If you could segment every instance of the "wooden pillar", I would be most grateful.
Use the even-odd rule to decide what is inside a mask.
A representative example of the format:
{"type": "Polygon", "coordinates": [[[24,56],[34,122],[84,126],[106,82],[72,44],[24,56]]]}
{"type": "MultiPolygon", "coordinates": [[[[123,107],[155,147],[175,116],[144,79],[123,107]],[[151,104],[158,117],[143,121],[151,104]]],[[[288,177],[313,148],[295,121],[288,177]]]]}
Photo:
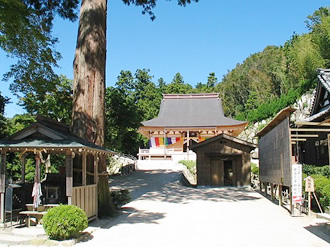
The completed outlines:
{"type": "MultiPolygon", "coordinates": [[[[94,182],[98,187],[98,165],[99,159],[98,155],[95,154],[94,157],[94,182]]],[[[98,188],[96,188],[95,202],[96,208],[96,217],[98,217],[98,196],[97,191],[98,193],[98,188]]]]}
{"type": "Polygon", "coordinates": [[[271,189],[271,201],[273,201],[274,197],[273,189],[274,185],[273,183],[270,183],[271,189]]]}
{"type": "Polygon", "coordinates": [[[290,199],[290,210],[292,217],[294,214],[294,208],[292,194],[292,187],[291,185],[289,189],[289,193],[290,197],[289,195],[290,199]]]}
{"type": "Polygon", "coordinates": [[[73,181],[73,158],[72,153],[71,151],[67,151],[66,154],[66,190],[66,194],[68,201],[68,205],[72,205],[72,199],[73,181]]]}
{"type": "Polygon", "coordinates": [[[0,218],[2,223],[5,223],[5,183],[6,165],[6,151],[1,151],[1,155],[0,172],[0,191],[1,207],[0,218]]]}
{"type": "Polygon", "coordinates": [[[310,217],[311,213],[311,200],[312,200],[311,196],[311,192],[308,192],[308,214],[310,217]]]}
{"type": "Polygon", "coordinates": [[[263,185],[262,181],[259,180],[259,185],[260,193],[262,193],[262,183],[263,185]]]}
{"type": "Polygon", "coordinates": [[[279,202],[279,206],[282,206],[283,205],[282,198],[282,185],[279,185],[278,190],[279,202]]]}
{"type": "Polygon", "coordinates": [[[25,168],[26,158],[26,154],[23,154],[21,157],[20,162],[21,160],[21,183],[25,183],[25,168]]]}
{"type": "Polygon", "coordinates": [[[86,164],[87,154],[88,153],[84,152],[82,154],[82,185],[85,186],[86,184],[86,164]]]}
{"type": "Polygon", "coordinates": [[[166,129],[164,129],[164,159],[166,159],[166,129]]]}
{"type": "Polygon", "coordinates": [[[187,160],[189,160],[189,147],[190,137],[190,133],[188,129],[187,134],[187,160]]]}
{"type": "Polygon", "coordinates": [[[35,181],[33,182],[40,183],[40,172],[41,174],[40,165],[40,156],[39,154],[35,154],[36,167],[35,170],[35,181]]]}

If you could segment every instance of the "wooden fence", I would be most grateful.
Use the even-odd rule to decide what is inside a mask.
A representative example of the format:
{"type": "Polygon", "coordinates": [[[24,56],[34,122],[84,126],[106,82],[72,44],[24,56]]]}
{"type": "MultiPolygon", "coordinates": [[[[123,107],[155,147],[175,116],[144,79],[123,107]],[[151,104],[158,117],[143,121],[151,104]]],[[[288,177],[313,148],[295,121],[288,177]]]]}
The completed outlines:
{"type": "Polygon", "coordinates": [[[72,205],[75,205],[79,207],[83,210],[84,210],[88,218],[93,218],[97,216],[97,186],[98,185],[94,184],[93,185],[81,186],[77,187],[73,187],[72,196],[72,205]]]}

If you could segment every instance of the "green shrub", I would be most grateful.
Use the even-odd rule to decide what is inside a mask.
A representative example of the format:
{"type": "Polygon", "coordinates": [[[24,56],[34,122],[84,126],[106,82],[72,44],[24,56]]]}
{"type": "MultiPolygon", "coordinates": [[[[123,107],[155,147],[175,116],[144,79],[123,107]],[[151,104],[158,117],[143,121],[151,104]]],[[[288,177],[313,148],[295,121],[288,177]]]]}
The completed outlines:
{"type": "Polygon", "coordinates": [[[259,168],[255,163],[251,163],[251,172],[254,174],[259,176],[259,168]]]}
{"type": "Polygon", "coordinates": [[[316,175],[312,175],[312,176],[315,180],[315,192],[320,202],[322,208],[324,209],[329,206],[330,206],[330,179],[327,178],[327,177],[317,174],[316,175]]]}
{"type": "Polygon", "coordinates": [[[197,172],[196,167],[196,161],[188,160],[181,160],[178,162],[186,166],[190,172],[191,174],[195,176],[197,172]]]}
{"type": "Polygon", "coordinates": [[[112,201],[116,208],[118,209],[125,204],[127,204],[131,199],[130,192],[126,189],[122,189],[124,190],[113,190],[109,193],[111,193],[112,201]]]}
{"type": "Polygon", "coordinates": [[[46,233],[50,239],[58,240],[62,240],[69,239],[76,236],[80,232],[87,228],[88,224],[88,220],[86,215],[84,211],[76,206],[70,205],[61,205],[50,209],[43,218],[43,226],[46,233]]]}
{"type": "Polygon", "coordinates": [[[321,175],[327,177],[329,180],[330,178],[330,169],[328,165],[323,166],[319,167],[318,166],[308,165],[304,164],[303,167],[303,173],[304,173],[309,176],[314,175],[321,175]]]}

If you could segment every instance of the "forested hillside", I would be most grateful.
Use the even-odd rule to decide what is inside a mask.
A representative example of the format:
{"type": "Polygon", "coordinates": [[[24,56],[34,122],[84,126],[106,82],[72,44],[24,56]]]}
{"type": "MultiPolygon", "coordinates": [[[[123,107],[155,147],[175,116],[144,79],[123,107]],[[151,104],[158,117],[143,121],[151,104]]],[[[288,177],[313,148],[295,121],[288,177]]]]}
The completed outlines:
{"type": "MultiPolygon", "coordinates": [[[[200,82],[194,87],[185,81],[180,73],[175,74],[172,81],[166,83],[163,78],[154,78],[150,69],[139,69],[135,72],[122,70],[115,85],[106,89],[106,146],[113,150],[136,155],[139,146],[146,142],[137,130],[141,122],[157,116],[163,93],[196,93],[215,92],[220,93],[223,103],[225,114],[234,118],[254,122],[273,116],[281,109],[295,102],[297,98],[305,92],[315,87],[316,83],[317,68],[330,68],[330,8],[321,8],[307,18],[306,23],[310,33],[302,34],[295,34],[291,37],[281,46],[268,46],[263,51],[251,55],[243,62],[227,73],[221,80],[217,79],[215,73],[210,73],[204,82],[200,82]]],[[[53,83],[56,89],[41,96],[35,95],[31,92],[20,100],[22,106],[32,115],[41,114],[70,124],[71,118],[71,81],[64,77],[53,83]]],[[[0,136],[9,134],[9,127],[14,125],[13,121],[0,119],[0,136]]],[[[7,99],[0,97],[0,106],[7,102],[7,99]]],[[[15,117],[16,122],[21,117],[15,117]]],[[[0,107],[0,114],[4,108],[0,107]]]]}

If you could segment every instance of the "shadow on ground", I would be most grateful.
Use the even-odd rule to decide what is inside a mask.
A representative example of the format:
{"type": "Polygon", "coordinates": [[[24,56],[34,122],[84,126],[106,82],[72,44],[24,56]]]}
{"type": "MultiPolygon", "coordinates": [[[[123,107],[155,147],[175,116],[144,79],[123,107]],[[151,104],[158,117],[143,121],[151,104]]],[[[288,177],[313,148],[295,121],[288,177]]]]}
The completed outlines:
{"type": "Polygon", "coordinates": [[[330,243],[330,233],[327,229],[326,225],[322,224],[318,224],[316,225],[312,225],[305,227],[305,229],[322,239],[328,243],[330,243]]]}
{"type": "Polygon", "coordinates": [[[255,195],[250,188],[237,188],[233,187],[221,188],[198,188],[186,187],[179,182],[181,174],[181,172],[175,172],[167,170],[153,170],[151,171],[138,171],[132,174],[124,176],[114,177],[110,178],[110,188],[114,188],[127,189],[131,191],[132,200],[144,200],[163,201],[173,203],[188,203],[193,200],[205,200],[217,202],[227,201],[257,200],[261,198],[255,195]]]}

